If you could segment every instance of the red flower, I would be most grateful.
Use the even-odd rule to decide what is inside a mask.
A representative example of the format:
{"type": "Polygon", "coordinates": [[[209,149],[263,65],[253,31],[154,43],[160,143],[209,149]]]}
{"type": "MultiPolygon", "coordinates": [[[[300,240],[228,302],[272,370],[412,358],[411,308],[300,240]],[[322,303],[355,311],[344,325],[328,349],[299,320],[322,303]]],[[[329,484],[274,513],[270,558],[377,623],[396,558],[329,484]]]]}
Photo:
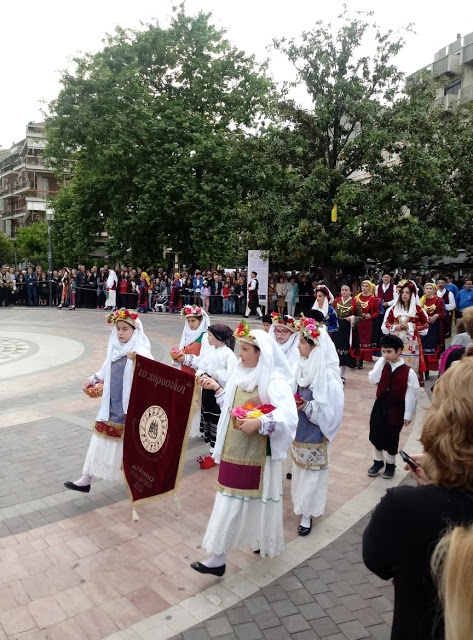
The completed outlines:
{"type": "Polygon", "coordinates": [[[264,404],[257,406],[256,409],[260,410],[263,414],[267,414],[273,411],[276,408],[272,405],[268,404],[264,404]]]}

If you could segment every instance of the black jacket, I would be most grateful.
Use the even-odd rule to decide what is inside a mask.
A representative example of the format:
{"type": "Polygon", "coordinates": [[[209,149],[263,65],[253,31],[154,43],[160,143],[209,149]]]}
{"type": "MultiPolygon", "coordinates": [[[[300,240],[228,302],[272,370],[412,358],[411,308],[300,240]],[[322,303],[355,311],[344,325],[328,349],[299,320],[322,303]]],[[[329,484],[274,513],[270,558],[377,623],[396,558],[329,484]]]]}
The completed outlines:
{"type": "Polygon", "coordinates": [[[381,578],[387,580],[394,578],[395,592],[395,605],[391,639],[399,640],[444,640],[444,630],[442,609],[437,596],[437,590],[431,577],[430,563],[432,554],[438,541],[450,526],[473,523],[473,494],[455,489],[449,489],[429,485],[420,487],[405,486],[389,489],[374,511],[370,522],[364,533],[363,542],[363,558],[367,567],[381,578]]]}

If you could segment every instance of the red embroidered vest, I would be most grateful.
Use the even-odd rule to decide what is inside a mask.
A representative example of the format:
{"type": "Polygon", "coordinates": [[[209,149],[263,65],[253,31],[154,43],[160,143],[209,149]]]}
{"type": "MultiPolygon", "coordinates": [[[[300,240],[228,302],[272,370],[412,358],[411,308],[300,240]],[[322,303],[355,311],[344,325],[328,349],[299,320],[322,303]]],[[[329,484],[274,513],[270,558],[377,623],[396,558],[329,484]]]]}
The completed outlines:
{"type": "Polygon", "coordinates": [[[377,389],[377,398],[382,400],[388,406],[387,419],[387,423],[396,426],[402,426],[404,418],[405,404],[405,397],[407,389],[409,371],[410,367],[405,364],[400,365],[392,372],[390,363],[386,363],[383,369],[381,377],[377,389]]]}

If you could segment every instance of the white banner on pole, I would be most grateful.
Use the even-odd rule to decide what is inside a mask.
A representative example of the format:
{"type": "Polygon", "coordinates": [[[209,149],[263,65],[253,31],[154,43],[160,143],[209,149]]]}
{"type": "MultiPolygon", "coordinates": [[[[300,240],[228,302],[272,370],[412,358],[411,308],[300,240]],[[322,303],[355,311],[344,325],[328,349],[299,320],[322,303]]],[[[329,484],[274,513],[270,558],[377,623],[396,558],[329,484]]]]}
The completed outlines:
{"type": "Polygon", "coordinates": [[[248,250],[248,282],[251,277],[251,272],[257,272],[259,301],[261,306],[267,307],[268,303],[267,297],[268,293],[269,262],[268,258],[263,256],[263,252],[256,250],[248,250]]]}

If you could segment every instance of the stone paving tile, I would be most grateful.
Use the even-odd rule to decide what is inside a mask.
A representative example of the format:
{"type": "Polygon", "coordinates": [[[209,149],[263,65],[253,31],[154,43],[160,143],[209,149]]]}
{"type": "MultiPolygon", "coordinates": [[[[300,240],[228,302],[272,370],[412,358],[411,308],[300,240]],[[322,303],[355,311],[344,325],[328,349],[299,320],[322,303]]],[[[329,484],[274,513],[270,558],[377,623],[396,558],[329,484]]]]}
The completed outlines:
{"type": "Polygon", "coordinates": [[[368,571],[362,562],[360,540],[370,516],[366,516],[351,529],[312,557],[245,600],[219,614],[197,625],[187,632],[198,631],[203,635],[177,634],[172,640],[183,640],[187,638],[214,637],[211,631],[217,623],[222,629],[222,635],[217,638],[232,637],[230,629],[238,640],[264,638],[268,640],[360,640],[367,638],[378,640],[389,640],[393,606],[393,587],[391,583],[377,579],[368,571]]]}

